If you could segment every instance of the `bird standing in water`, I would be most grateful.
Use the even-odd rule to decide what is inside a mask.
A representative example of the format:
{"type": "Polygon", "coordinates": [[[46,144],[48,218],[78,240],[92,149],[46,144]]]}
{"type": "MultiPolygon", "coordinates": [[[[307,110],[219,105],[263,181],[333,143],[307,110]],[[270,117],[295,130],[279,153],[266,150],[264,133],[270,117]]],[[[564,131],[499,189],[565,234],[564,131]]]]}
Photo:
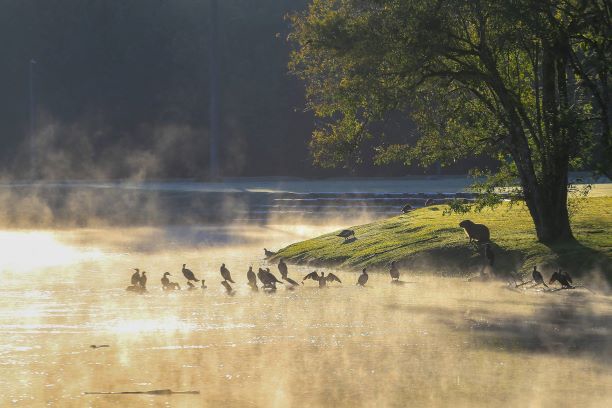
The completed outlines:
{"type": "Polygon", "coordinates": [[[302,284],[305,280],[310,279],[314,280],[318,282],[320,277],[317,271],[314,271],[303,277],[302,284]]]}
{"type": "Polygon", "coordinates": [[[249,270],[247,272],[247,278],[249,286],[254,290],[258,289],[257,284],[257,278],[253,270],[252,271],[252,266],[249,266],[249,270]]]}
{"type": "Polygon", "coordinates": [[[391,267],[389,272],[392,279],[392,280],[399,281],[399,278],[400,274],[399,270],[396,266],[395,261],[392,261],[391,263],[391,267]]]}
{"type": "Polygon", "coordinates": [[[335,274],[331,273],[329,273],[326,277],[324,273],[325,272],[321,272],[320,277],[317,273],[317,271],[313,271],[305,276],[302,281],[309,279],[311,279],[319,282],[319,287],[324,287],[329,283],[336,281],[340,283],[341,283],[341,281],[335,274]]]}
{"type": "Polygon", "coordinates": [[[282,283],[280,284],[284,283],[280,281],[269,271],[269,267],[267,270],[260,268],[257,274],[257,276],[262,283],[264,289],[271,289],[275,290],[276,288],[276,283],[282,283]]]}
{"type": "Polygon", "coordinates": [[[183,264],[182,271],[182,272],[184,276],[188,281],[192,281],[199,282],[199,279],[195,278],[195,277],[194,273],[190,270],[185,268],[186,264],[183,264]]]}
{"type": "Polygon", "coordinates": [[[147,280],[146,271],[143,271],[140,277],[140,279],[139,283],[140,287],[144,290],[146,290],[146,286],[147,280]]]}
{"type": "Polygon", "coordinates": [[[535,283],[536,284],[531,287],[534,287],[540,284],[544,285],[547,289],[548,287],[548,286],[544,281],[542,274],[537,270],[537,266],[534,266],[532,273],[532,276],[533,280],[535,283]]]}
{"type": "Polygon", "coordinates": [[[162,277],[161,280],[162,288],[164,291],[171,290],[179,290],[181,289],[179,284],[175,282],[171,282],[167,276],[172,276],[169,272],[165,272],[162,277]]]}
{"type": "Polygon", "coordinates": [[[161,280],[162,287],[165,291],[170,285],[170,281],[168,277],[166,276],[170,276],[172,275],[168,272],[165,272],[162,277],[161,280]]]}
{"type": "Polygon", "coordinates": [[[220,268],[220,273],[224,280],[224,281],[228,281],[232,283],[236,283],[231,279],[230,271],[226,268],[224,263],[223,263],[220,268]]]}
{"type": "Polygon", "coordinates": [[[138,268],[134,268],[135,272],[136,271],[131,277],[131,284],[134,286],[136,286],[140,284],[140,272],[138,268]]]}
{"type": "Polygon", "coordinates": [[[282,279],[286,280],[287,278],[288,273],[288,269],[286,264],[282,258],[279,260],[278,267],[279,271],[282,277],[282,279]]]}
{"type": "Polygon", "coordinates": [[[366,268],[363,268],[362,273],[359,277],[357,283],[357,285],[359,285],[363,287],[367,282],[369,278],[369,277],[366,271],[366,268]]]}
{"type": "Polygon", "coordinates": [[[489,243],[488,242],[485,246],[485,250],[484,253],[485,257],[488,261],[488,262],[491,267],[494,265],[495,257],[494,253],[489,243]]]}
{"type": "Polygon", "coordinates": [[[266,268],[264,272],[265,272],[265,276],[266,275],[269,282],[274,285],[277,283],[284,284],[284,283],[276,278],[276,276],[271,273],[270,268],[266,268]]]}

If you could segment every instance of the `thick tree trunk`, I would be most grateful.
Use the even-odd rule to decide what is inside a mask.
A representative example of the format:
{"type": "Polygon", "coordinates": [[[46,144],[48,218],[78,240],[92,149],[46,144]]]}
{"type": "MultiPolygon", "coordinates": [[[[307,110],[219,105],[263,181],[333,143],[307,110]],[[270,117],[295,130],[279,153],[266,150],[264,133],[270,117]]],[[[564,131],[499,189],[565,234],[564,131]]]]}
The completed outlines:
{"type": "Polygon", "coordinates": [[[568,166],[569,162],[568,143],[570,128],[561,126],[560,111],[567,109],[567,81],[565,70],[567,63],[560,51],[561,47],[556,43],[554,47],[545,43],[543,48],[542,69],[542,87],[543,117],[546,142],[541,150],[538,178],[532,160],[531,150],[525,144],[520,123],[516,121],[515,139],[518,143],[514,150],[515,161],[521,178],[525,200],[533,219],[536,232],[539,241],[547,244],[562,241],[573,240],[567,205],[568,166]]]}
{"type": "Polygon", "coordinates": [[[539,241],[546,244],[572,240],[574,239],[570,224],[567,203],[567,171],[566,173],[547,177],[534,185],[528,180],[521,180],[523,187],[526,204],[533,219],[537,237],[539,241]]]}

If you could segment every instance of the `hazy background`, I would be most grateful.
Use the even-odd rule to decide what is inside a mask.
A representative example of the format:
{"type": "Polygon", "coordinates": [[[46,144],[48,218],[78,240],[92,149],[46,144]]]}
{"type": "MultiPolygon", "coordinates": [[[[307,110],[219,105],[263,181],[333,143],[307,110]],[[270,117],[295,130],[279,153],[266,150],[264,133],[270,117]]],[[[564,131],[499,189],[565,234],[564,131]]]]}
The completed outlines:
{"type": "MultiPolygon", "coordinates": [[[[208,175],[209,135],[209,91],[210,8],[208,0],[0,0],[0,172],[5,178],[23,178],[29,175],[30,153],[35,152],[39,177],[46,179],[102,179],[111,178],[170,179],[183,178],[206,179],[208,175]],[[30,62],[33,58],[36,62],[33,67],[35,143],[32,150],[29,142],[30,110],[30,62]]],[[[220,142],[219,150],[221,175],[225,177],[262,176],[287,176],[318,177],[346,175],[390,176],[430,173],[464,173],[480,159],[470,159],[444,169],[407,168],[401,165],[374,166],[368,158],[352,172],[345,169],[325,170],[312,167],[307,144],[315,121],[311,113],[304,111],[304,88],[298,80],[286,72],[291,45],[285,40],[289,29],[285,14],[306,8],[307,0],[218,0],[218,67],[220,142]]],[[[405,142],[416,132],[408,121],[399,118],[388,123],[385,133],[388,141],[405,142]]]]}

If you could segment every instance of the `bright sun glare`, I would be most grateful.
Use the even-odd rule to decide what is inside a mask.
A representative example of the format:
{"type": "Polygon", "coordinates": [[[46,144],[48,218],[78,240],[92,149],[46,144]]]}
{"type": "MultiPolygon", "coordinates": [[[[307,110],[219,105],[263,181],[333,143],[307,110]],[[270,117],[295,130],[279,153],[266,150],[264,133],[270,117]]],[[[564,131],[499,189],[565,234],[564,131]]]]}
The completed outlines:
{"type": "Polygon", "coordinates": [[[104,254],[99,249],[88,249],[84,251],[59,242],[53,233],[49,232],[0,232],[0,268],[21,271],[26,271],[46,267],[52,267],[77,263],[101,258],[104,254]]]}

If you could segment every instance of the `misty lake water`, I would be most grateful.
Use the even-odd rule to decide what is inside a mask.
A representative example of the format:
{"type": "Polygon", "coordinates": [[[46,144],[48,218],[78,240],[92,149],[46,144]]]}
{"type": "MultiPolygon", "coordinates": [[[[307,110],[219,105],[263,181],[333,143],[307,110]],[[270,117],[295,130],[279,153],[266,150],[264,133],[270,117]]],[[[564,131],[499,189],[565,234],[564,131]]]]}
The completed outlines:
{"type": "MultiPolygon", "coordinates": [[[[612,302],[609,297],[578,290],[551,293],[511,290],[502,283],[471,283],[461,279],[412,274],[403,269],[403,285],[391,285],[387,274],[371,274],[366,288],[355,287],[357,273],[333,270],[344,282],[320,290],[312,280],[292,292],[282,287],[275,293],[251,292],[245,282],[248,265],[266,267],[263,251],[342,227],[336,220],[323,225],[272,225],[212,227],[143,227],[49,230],[6,230],[0,233],[2,286],[0,296],[0,406],[32,407],[37,406],[70,407],[216,406],[265,407],[310,406],[471,406],[612,407],[612,302]],[[183,262],[208,284],[208,289],[168,293],[160,290],[160,275],[166,270],[184,287],[180,269],[183,262]],[[125,292],[134,266],[148,271],[148,294],[141,295],[125,292]],[[83,393],[156,390],[199,391],[198,395],[87,395],[83,393]],[[229,297],[220,285],[219,266],[223,262],[231,269],[237,294],[229,297]],[[91,349],[92,344],[108,344],[109,348],[91,349]]],[[[312,268],[290,265],[289,276],[298,281],[312,268]]]]}

